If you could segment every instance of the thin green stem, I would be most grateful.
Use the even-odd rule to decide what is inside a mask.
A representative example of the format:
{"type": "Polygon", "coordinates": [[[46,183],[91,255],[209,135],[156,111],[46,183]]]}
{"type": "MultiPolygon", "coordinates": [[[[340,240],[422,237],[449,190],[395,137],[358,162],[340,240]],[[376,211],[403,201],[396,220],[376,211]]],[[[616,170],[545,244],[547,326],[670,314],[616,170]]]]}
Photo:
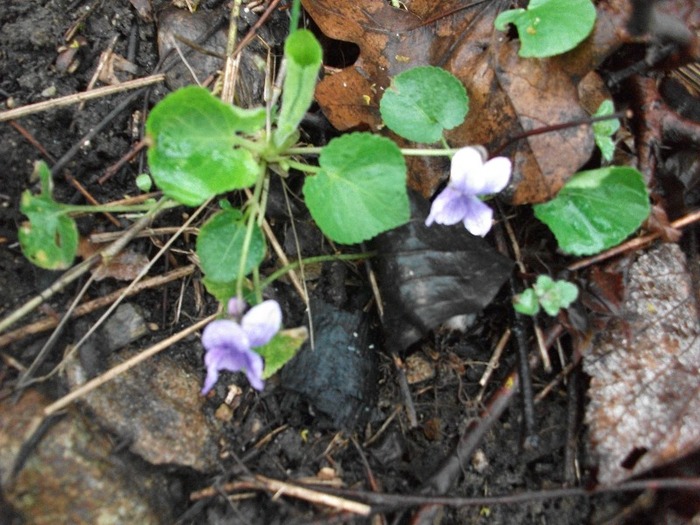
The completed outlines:
{"type": "Polygon", "coordinates": [[[244,138],[239,135],[231,135],[231,138],[234,146],[238,146],[248,150],[259,155],[264,153],[268,146],[265,144],[244,138]]]}
{"type": "Polygon", "coordinates": [[[247,219],[246,230],[242,248],[236,285],[236,294],[238,298],[243,299],[243,282],[245,278],[245,269],[251,245],[253,230],[257,224],[259,215],[264,213],[260,206],[262,189],[264,185],[265,178],[267,177],[267,168],[264,162],[260,164],[260,174],[257,179],[252,197],[248,203],[250,207],[247,219]]]}
{"type": "Polygon", "coordinates": [[[416,149],[410,148],[402,148],[401,151],[404,156],[444,156],[449,157],[455,154],[460,148],[432,149],[424,149],[420,148],[416,149]]]}
{"type": "Polygon", "coordinates": [[[290,167],[302,171],[315,174],[321,172],[321,167],[309,165],[301,162],[295,161],[290,159],[286,159],[281,162],[288,165],[290,167]]]}
{"type": "Polygon", "coordinates": [[[301,6],[301,0],[293,0],[289,26],[290,30],[290,35],[297,30],[300,16],[301,6]]]}
{"type": "Polygon", "coordinates": [[[296,147],[290,148],[285,151],[285,154],[292,155],[316,155],[320,154],[324,147],[310,147],[302,146],[300,147],[296,147]]]}
{"type": "Polygon", "coordinates": [[[260,285],[260,277],[259,266],[256,266],[253,271],[253,285],[254,291],[256,298],[256,303],[261,303],[263,299],[262,296],[262,289],[260,285]]]}
{"type": "Polygon", "coordinates": [[[292,262],[277,270],[260,283],[260,290],[262,290],[287,273],[299,267],[303,264],[310,264],[320,262],[336,261],[341,260],[346,261],[367,259],[376,255],[377,251],[371,251],[357,254],[347,254],[327,255],[317,256],[306,258],[292,262]]]}
{"type": "MultiPolygon", "coordinates": [[[[445,149],[437,148],[402,148],[401,151],[403,155],[408,156],[450,156],[457,152],[459,148],[451,148],[445,143],[445,149]]],[[[323,149],[322,147],[294,147],[285,151],[286,154],[291,155],[317,155],[321,153],[323,149]]]]}
{"type": "Polygon", "coordinates": [[[264,212],[266,210],[269,194],[270,176],[265,176],[264,178],[262,191],[260,201],[259,207],[262,211],[258,214],[257,223],[259,227],[262,227],[265,221],[265,217],[264,212]]]}

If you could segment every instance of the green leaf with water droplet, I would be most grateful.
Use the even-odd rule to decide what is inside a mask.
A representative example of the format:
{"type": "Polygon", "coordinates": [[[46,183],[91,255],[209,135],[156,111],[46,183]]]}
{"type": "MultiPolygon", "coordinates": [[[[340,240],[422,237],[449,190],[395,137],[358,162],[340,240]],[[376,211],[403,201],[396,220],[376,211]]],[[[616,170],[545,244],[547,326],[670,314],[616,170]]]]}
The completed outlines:
{"type": "Polygon", "coordinates": [[[512,24],[517,27],[521,45],[519,56],[543,58],[558,55],[574,49],[580,43],[592,32],[596,17],[596,10],[591,0],[531,0],[527,9],[517,9],[505,11],[499,14],[495,20],[495,28],[501,31],[505,31],[508,24],[512,24]]]}
{"type": "Polygon", "coordinates": [[[444,131],[451,129],[463,123],[469,107],[469,101],[466,90],[462,82],[446,70],[431,66],[420,66],[400,73],[393,78],[390,86],[385,92],[380,102],[380,112],[385,123],[392,131],[405,138],[416,142],[431,143],[440,140],[444,131]]]}
{"type": "Polygon", "coordinates": [[[555,198],[548,202],[534,206],[535,216],[547,225],[554,234],[562,251],[575,255],[590,255],[619,244],[636,230],[649,215],[650,209],[648,193],[641,173],[634,168],[615,166],[577,173],[564,186],[555,198]]]}

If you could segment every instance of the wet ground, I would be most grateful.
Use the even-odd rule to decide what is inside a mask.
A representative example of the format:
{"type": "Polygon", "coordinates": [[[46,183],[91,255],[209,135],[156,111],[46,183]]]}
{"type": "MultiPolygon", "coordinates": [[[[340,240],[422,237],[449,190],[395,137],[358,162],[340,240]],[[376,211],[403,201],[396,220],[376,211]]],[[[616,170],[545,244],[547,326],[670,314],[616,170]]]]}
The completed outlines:
{"type": "MultiPolygon", "coordinates": [[[[503,290],[465,334],[441,330],[413,346],[411,359],[405,359],[407,391],[402,392],[397,370],[379,334],[377,313],[362,309],[372,301],[370,287],[363,267],[330,263],[311,270],[312,309],[318,316],[318,348],[340,328],[366,339],[370,355],[318,355],[270,380],[262,394],[250,390],[242,376],[226,375],[206,399],[198,394],[204,374],[199,336],[190,335],[60,411],[37,427],[43,409],[84,382],[215,312],[216,304],[204,291],[196,271],[185,271],[177,278],[129,297],[111,326],[103,326],[77,353],[70,354],[70,346],[85,334],[104,310],[98,309],[68,323],[33,377],[43,377],[62,362],[61,371],[15,394],[17,378],[36,358],[52,331],[18,335],[0,349],[0,471],[4,501],[0,511],[1,523],[372,523],[397,523],[407,519],[409,505],[391,505],[372,517],[353,517],[338,503],[322,505],[317,494],[279,496],[290,490],[269,482],[311,482],[327,488],[416,495],[433,476],[517,365],[515,353],[509,345],[486,387],[480,383],[497,342],[507,327],[509,296],[503,290]],[[417,425],[412,426],[403,404],[408,396],[415,405],[417,425]],[[337,387],[339,368],[345,388],[337,387]]],[[[121,105],[131,94],[124,93],[34,114],[0,126],[1,179],[0,198],[0,305],[3,317],[46,288],[61,274],[36,269],[22,255],[17,243],[20,193],[38,187],[31,177],[33,162],[39,159],[62,166],[54,173],[56,200],[84,203],[83,188],[99,203],[139,194],[134,178],[145,168],[139,156],[102,183],[99,178],[139,140],[143,113],[168,92],[168,85],[158,84],[121,105]]],[[[144,19],[129,2],[51,0],[44,2],[10,2],[0,13],[0,96],[8,109],[86,90],[102,53],[111,46],[129,65],[113,74],[121,81],[154,73],[159,59],[156,24],[144,19]]],[[[477,443],[473,458],[460,464],[459,480],[446,494],[456,497],[495,496],[584,484],[591,474],[580,417],[586,378],[577,375],[556,386],[534,407],[535,434],[525,439],[522,404],[516,397],[477,443]]],[[[440,510],[441,523],[536,524],[581,524],[616,509],[584,497],[559,497],[504,505],[489,503],[440,510]]],[[[85,282],[84,278],[57,293],[13,328],[56,317],[64,312],[85,282]]],[[[305,323],[305,307],[290,284],[281,282],[269,291],[282,305],[288,327],[305,323]]],[[[185,238],[175,244],[169,256],[150,271],[149,277],[188,268],[195,240],[185,238]]],[[[301,209],[297,224],[305,254],[314,255],[329,249],[301,209]]],[[[97,214],[79,219],[81,235],[124,229],[131,219],[119,218],[116,225],[97,214]]],[[[226,21],[226,7],[219,2],[202,2],[206,29],[226,21]]],[[[93,284],[83,301],[101,298],[128,284],[109,278],[93,284]]],[[[134,240],[129,249],[151,257],[168,237],[157,236],[134,240]]],[[[189,210],[176,209],[161,215],[154,227],[180,226],[189,210]]],[[[561,366],[548,374],[537,368],[532,379],[538,393],[555,378],[561,366]]],[[[283,17],[274,20],[267,39],[277,46],[283,39],[283,17]]],[[[281,210],[273,222],[276,232],[285,240],[289,220],[281,210]]],[[[248,101],[258,97],[259,79],[251,78],[248,101]]],[[[189,23],[187,10],[176,13],[175,27],[189,23]]],[[[169,76],[170,86],[182,82],[183,72],[169,76]]]]}

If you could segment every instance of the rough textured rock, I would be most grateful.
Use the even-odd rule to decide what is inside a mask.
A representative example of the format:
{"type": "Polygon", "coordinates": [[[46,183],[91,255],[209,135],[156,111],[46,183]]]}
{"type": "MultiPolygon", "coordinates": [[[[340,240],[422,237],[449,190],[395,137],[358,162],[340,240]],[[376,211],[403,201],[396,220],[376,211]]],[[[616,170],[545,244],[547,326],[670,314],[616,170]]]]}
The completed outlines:
{"type": "Polygon", "coordinates": [[[168,500],[167,479],[145,471],[126,459],[112,455],[113,443],[106,437],[88,427],[79,411],[72,408],[61,418],[49,426],[36,445],[27,449],[28,455],[14,478],[10,477],[23,446],[32,434],[32,424],[39,418],[49,401],[36,391],[27,391],[15,405],[10,399],[0,402],[0,468],[3,478],[2,489],[7,500],[24,518],[25,522],[36,525],[65,523],[76,524],[98,524],[136,523],[145,525],[172,523],[172,502],[168,500]]]}
{"type": "MultiPolygon", "coordinates": [[[[83,402],[94,414],[100,424],[130,444],[130,450],[154,465],[174,465],[188,467],[205,472],[216,470],[218,464],[218,450],[217,441],[220,431],[215,420],[209,420],[204,414],[203,407],[204,399],[200,394],[201,376],[182,362],[176,362],[166,355],[159,355],[142,363],[98,388],[83,398],[83,402]]],[[[67,376],[72,389],[86,382],[88,377],[80,361],[73,358],[66,367],[67,376]]],[[[137,353],[129,350],[109,356],[107,368],[117,365],[137,353]]]]}

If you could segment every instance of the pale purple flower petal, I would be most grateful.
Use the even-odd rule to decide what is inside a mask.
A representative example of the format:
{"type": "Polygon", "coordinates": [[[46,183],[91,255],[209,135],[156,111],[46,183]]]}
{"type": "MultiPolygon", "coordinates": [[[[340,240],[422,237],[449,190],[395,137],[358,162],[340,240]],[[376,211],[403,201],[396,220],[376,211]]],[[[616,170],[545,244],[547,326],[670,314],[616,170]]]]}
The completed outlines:
{"type": "Polygon", "coordinates": [[[467,202],[462,193],[448,186],[435,198],[431,206],[430,213],[425,223],[428,227],[434,222],[445,225],[452,225],[462,221],[467,211],[467,202]]]}
{"type": "Polygon", "coordinates": [[[234,296],[229,301],[227,307],[227,312],[232,318],[240,319],[247,308],[247,304],[244,300],[234,296]]]}
{"type": "Polygon", "coordinates": [[[238,323],[234,321],[226,319],[218,319],[208,324],[203,331],[202,336],[202,343],[205,348],[219,348],[224,347],[228,348],[245,349],[250,347],[249,339],[238,323]]]}
{"type": "Polygon", "coordinates": [[[490,230],[492,225],[493,211],[490,207],[475,197],[470,197],[468,203],[468,210],[464,217],[463,222],[466,229],[473,235],[484,237],[490,230]]]}
{"type": "MultiPolygon", "coordinates": [[[[225,370],[233,372],[244,371],[252,387],[261,390],[265,387],[262,378],[264,366],[262,357],[251,349],[265,344],[281,329],[282,314],[279,305],[274,301],[265,301],[252,309],[242,317],[241,323],[228,319],[212,321],[202,332],[202,342],[206,352],[204,360],[208,372],[202,389],[202,394],[209,392],[217,381],[220,371],[225,370]]],[[[231,313],[240,315],[246,306],[239,301],[230,301],[228,306],[231,313]]]]}
{"type": "Polygon", "coordinates": [[[493,210],[481,201],[478,196],[496,193],[504,189],[509,182],[512,168],[511,161],[504,157],[497,157],[486,162],[477,148],[467,147],[457,151],[452,159],[450,180],[447,186],[433,201],[429,215],[426,220],[426,227],[435,223],[449,225],[455,224],[461,221],[473,235],[484,236],[491,228],[493,217],[493,210]]]}
{"type": "Polygon", "coordinates": [[[481,187],[481,171],[483,167],[484,160],[479,150],[472,147],[466,147],[458,150],[453,156],[451,162],[451,169],[449,185],[455,187],[459,192],[475,195],[480,193],[481,187]]]}
{"type": "Polygon", "coordinates": [[[254,352],[250,351],[245,353],[246,361],[245,373],[250,384],[254,388],[259,391],[264,390],[264,382],[262,378],[264,363],[262,357],[254,352]]]}
{"type": "Polygon", "coordinates": [[[264,345],[271,340],[281,327],[282,317],[282,313],[279,304],[273,300],[267,300],[255,306],[244,315],[241,324],[242,328],[248,339],[252,348],[264,345]]]}
{"type": "Polygon", "coordinates": [[[483,167],[483,172],[489,175],[484,177],[485,183],[478,195],[498,193],[504,189],[508,184],[511,178],[512,166],[510,159],[503,157],[494,157],[485,163],[483,167]]]}
{"type": "Polygon", "coordinates": [[[202,333],[202,343],[206,350],[205,359],[205,365],[207,369],[207,376],[202,391],[204,395],[212,388],[218,378],[219,371],[223,370],[234,371],[245,370],[248,374],[249,352],[249,341],[244,331],[236,322],[229,320],[216,320],[209,324],[202,333]]]}

